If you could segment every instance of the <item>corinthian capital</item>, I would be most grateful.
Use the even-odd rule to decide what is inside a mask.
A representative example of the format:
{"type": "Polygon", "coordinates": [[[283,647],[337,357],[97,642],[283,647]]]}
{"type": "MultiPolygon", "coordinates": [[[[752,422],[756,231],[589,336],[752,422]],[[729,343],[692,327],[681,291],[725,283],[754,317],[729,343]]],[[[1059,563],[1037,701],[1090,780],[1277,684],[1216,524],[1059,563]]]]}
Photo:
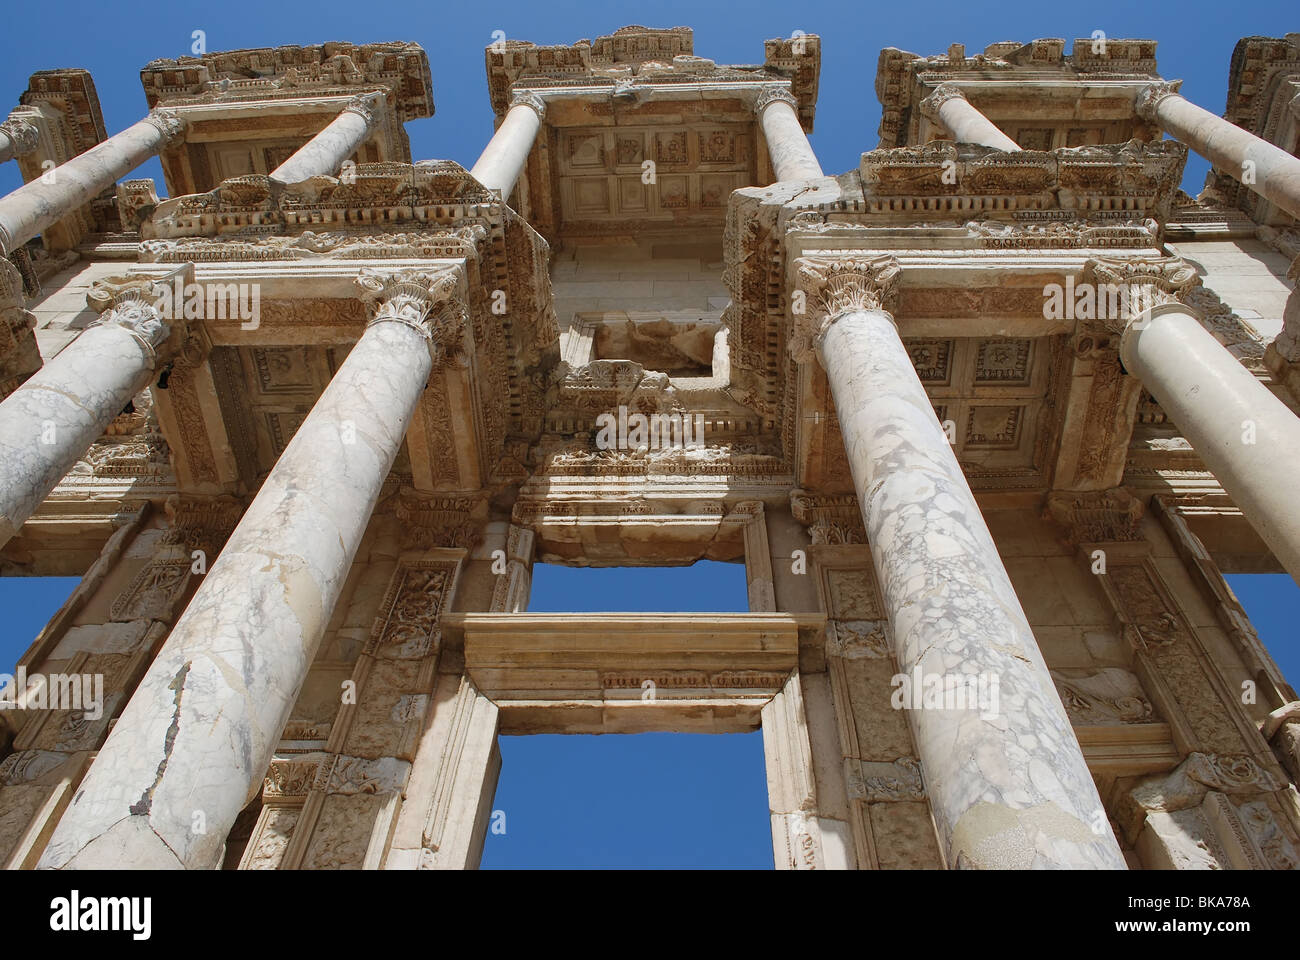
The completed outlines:
{"type": "Polygon", "coordinates": [[[144,119],[159,129],[164,138],[162,147],[169,147],[181,140],[185,134],[186,123],[175,111],[164,108],[154,108],[144,119]]]}
{"type": "Polygon", "coordinates": [[[784,102],[797,109],[798,102],[788,87],[776,84],[769,84],[761,87],[755,100],[754,109],[755,114],[759,115],[769,105],[774,102],[784,102]]]}
{"type": "Polygon", "coordinates": [[[935,122],[939,122],[939,110],[944,103],[954,99],[966,100],[965,94],[956,85],[949,83],[940,83],[932,93],[921,101],[919,106],[924,116],[935,122]]]}
{"type": "Polygon", "coordinates": [[[16,157],[24,155],[35,150],[39,144],[39,131],[35,124],[24,118],[15,116],[11,116],[0,124],[0,130],[10,139],[12,146],[12,155],[16,157]]]}
{"type": "Polygon", "coordinates": [[[1087,260],[1082,271],[1082,284],[1090,284],[1091,288],[1081,285],[1075,296],[1093,297],[1092,317],[1113,332],[1122,333],[1128,325],[1154,307],[1180,301],[1181,296],[1199,283],[1195,268],[1182,259],[1173,257],[1117,258],[1100,257],[1087,260]]]}
{"type": "Polygon", "coordinates": [[[135,338],[156,361],[158,351],[171,335],[170,317],[171,289],[165,282],[150,277],[110,276],[95,281],[87,293],[87,303],[100,314],[89,326],[116,326],[135,338]]]}
{"type": "Polygon", "coordinates": [[[375,305],[375,312],[368,325],[390,322],[402,323],[417,330],[427,338],[436,363],[460,353],[468,314],[460,294],[461,279],[459,270],[428,271],[415,269],[391,272],[369,268],[359,275],[356,282],[364,301],[375,305]]]}
{"type": "Polygon", "coordinates": [[[514,93],[510,102],[510,109],[519,106],[525,106],[534,110],[540,120],[545,120],[546,104],[543,97],[531,91],[522,90],[514,93]]]}
{"type": "Polygon", "coordinates": [[[793,321],[789,343],[790,354],[799,361],[809,356],[825,331],[838,317],[850,312],[871,310],[891,312],[897,298],[897,283],[902,269],[893,256],[813,257],[799,258],[796,262],[796,295],[791,310],[793,321]]]}
{"type": "Polygon", "coordinates": [[[1138,93],[1135,99],[1135,112],[1143,119],[1150,123],[1158,123],[1156,112],[1159,102],[1165,98],[1177,94],[1182,82],[1181,80],[1169,81],[1160,80],[1146,85],[1138,93]]]}
{"type": "Polygon", "coordinates": [[[380,95],[376,93],[368,93],[353,97],[340,113],[353,113],[361,117],[365,122],[368,129],[373,129],[378,122],[381,99],[380,95]]]}

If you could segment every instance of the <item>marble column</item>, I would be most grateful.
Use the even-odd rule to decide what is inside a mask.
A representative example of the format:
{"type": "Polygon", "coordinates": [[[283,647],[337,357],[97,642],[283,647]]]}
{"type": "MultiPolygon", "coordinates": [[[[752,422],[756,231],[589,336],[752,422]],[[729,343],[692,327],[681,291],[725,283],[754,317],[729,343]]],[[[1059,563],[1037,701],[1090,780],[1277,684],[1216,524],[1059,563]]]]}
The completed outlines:
{"type": "Polygon", "coordinates": [[[166,283],[147,278],[113,277],[98,281],[87,295],[91,305],[103,313],[70,344],[0,403],[0,546],[9,541],[113,419],[151,381],[158,366],[158,354],[178,340],[172,337],[172,324],[160,299],[166,292],[166,283]]]}
{"type": "Polygon", "coordinates": [[[903,701],[918,749],[925,786],[948,864],[957,868],[1122,868],[1126,867],[1070,723],[979,508],[886,307],[894,296],[900,267],[891,257],[803,257],[795,266],[809,309],[796,319],[790,349],[801,360],[814,348],[829,381],[891,629],[893,648],[909,693],[972,678],[979,683],[975,704],[903,701]]]}
{"type": "Polygon", "coordinates": [[[1178,83],[1162,82],[1145,86],[1134,101],[1137,113],[1144,119],[1157,125],[1209,161],[1218,170],[1230,176],[1293,216],[1300,218],[1300,159],[1226,120],[1190,102],[1177,93],[1178,83]]]}
{"type": "Polygon", "coordinates": [[[365,272],[358,278],[365,296],[379,305],[374,317],[280,457],[122,713],[55,832],[38,866],[47,868],[216,867],[226,838],[241,809],[258,793],[279,738],[310,667],[374,507],[432,369],[435,357],[458,346],[465,324],[460,270],[437,272],[412,270],[393,275],[365,272]]]}
{"type": "Polygon", "coordinates": [[[919,104],[924,115],[950,132],[955,141],[976,144],[1010,152],[1021,151],[1020,147],[980,111],[971,104],[960,89],[953,84],[943,83],[919,104]]]}
{"type": "Polygon", "coordinates": [[[34,151],[39,143],[39,132],[35,124],[20,117],[12,116],[0,124],[0,163],[34,151]]]}
{"type": "Polygon", "coordinates": [[[824,176],[822,169],[802,127],[796,111],[798,102],[786,87],[771,85],[762,88],[755,103],[755,111],[761,126],[777,181],[810,179],[824,176]]]}
{"type": "Polygon", "coordinates": [[[1087,263],[1083,277],[1134,289],[1139,303],[1154,306],[1107,322],[1112,331],[1121,333],[1120,356],[1125,369],[1142,382],[1292,577],[1300,584],[1300,515],[1294,507],[1295,453],[1300,450],[1300,419],[1234,357],[1199,321],[1192,310],[1175,299],[1178,293],[1196,284],[1195,268],[1175,258],[1128,260],[1097,259],[1087,263]]]}
{"type": "Polygon", "coordinates": [[[357,151],[378,124],[382,107],[380,94],[368,94],[353,98],[343,109],[339,115],[271,173],[270,178],[282,184],[296,183],[320,175],[332,176],[339,171],[345,161],[357,151]]]}
{"type": "Polygon", "coordinates": [[[127,173],[180,138],[184,129],[184,122],[170,111],[156,109],[139,122],[51,170],[45,175],[0,198],[0,257],[8,255],[74,210],[93,199],[127,173]]]}
{"type": "Polygon", "coordinates": [[[513,98],[508,113],[469,173],[485,187],[496,192],[504,199],[508,198],[522,172],[546,111],[545,101],[536,94],[520,93],[513,98]]]}

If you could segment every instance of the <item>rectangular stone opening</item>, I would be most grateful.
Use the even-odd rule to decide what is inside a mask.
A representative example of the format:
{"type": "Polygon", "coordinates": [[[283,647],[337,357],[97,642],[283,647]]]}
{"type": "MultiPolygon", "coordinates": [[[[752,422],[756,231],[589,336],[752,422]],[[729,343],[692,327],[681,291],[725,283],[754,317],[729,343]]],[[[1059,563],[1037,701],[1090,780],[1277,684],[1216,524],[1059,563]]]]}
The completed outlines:
{"type": "Polygon", "coordinates": [[[482,869],[572,868],[773,869],[773,858],[762,736],[758,731],[725,735],[645,733],[614,737],[574,735],[503,736],[499,740],[502,764],[481,859],[482,869]]]}
{"type": "Polygon", "coordinates": [[[633,612],[749,612],[744,563],[701,560],[690,566],[574,566],[550,563],[536,563],[533,567],[531,594],[527,610],[532,613],[633,612]]]}

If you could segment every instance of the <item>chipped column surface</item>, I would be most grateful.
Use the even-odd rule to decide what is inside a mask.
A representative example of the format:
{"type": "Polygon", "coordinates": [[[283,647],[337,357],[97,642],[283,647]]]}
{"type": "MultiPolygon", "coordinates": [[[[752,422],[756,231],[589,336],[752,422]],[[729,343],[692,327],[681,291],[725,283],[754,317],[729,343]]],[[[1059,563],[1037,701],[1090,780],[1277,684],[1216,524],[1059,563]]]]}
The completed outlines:
{"type": "Polygon", "coordinates": [[[215,867],[237,814],[260,788],[275,746],[312,661],[360,541],[432,367],[428,333],[416,323],[391,316],[368,327],[285,450],[120,717],[60,823],[38,866],[45,868],[215,867]]]}
{"type": "Polygon", "coordinates": [[[184,123],[168,111],[155,110],[149,116],[54,169],[45,175],[0,198],[0,257],[8,255],[74,210],[87,203],[126,174],[179,138],[183,134],[184,123]]]}
{"type": "Polygon", "coordinates": [[[778,181],[803,180],[824,177],[823,172],[799,120],[795,109],[797,102],[793,95],[783,87],[764,88],[756,103],[755,109],[760,121],[774,172],[778,181]]]}
{"type": "Polygon", "coordinates": [[[377,124],[380,97],[374,95],[354,98],[339,115],[270,174],[273,180],[285,184],[296,183],[318,175],[334,175],[348,158],[354,154],[377,124]]]}
{"type": "Polygon", "coordinates": [[[816,347],[830,383],[893,635],[900,671],[910,676],[918,667],[925,676],[975,675],[998,680],[997,710],[914,708],[908,711],[938,829],[950,866],[966,868],[1122,868],[1126,867],[1079,746],[988,529],[888,312],[857,308],[834,317],[816,347]]]}
{"type": "Polygon", "coordinates": [[[115,306],[0,404],[0,547],[12,538],[76,461],[104,431],[110,421],[148,384],[156,362],[156,351],[171,332],[154,307],[135,300],[115,306]]]}

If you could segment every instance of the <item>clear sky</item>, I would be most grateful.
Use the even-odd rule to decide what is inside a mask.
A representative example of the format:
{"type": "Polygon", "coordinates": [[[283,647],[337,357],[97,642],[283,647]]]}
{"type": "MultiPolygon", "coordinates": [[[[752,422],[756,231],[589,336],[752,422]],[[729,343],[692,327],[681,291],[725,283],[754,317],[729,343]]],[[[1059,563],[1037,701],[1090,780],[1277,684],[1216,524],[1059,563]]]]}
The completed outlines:
{"type": "MultiPolygon", "coordinates": [[[[200,29],[210,50],[323,42],[415,40],[429,51],[437,115],[408,125],[414,159],[449,158],[470,167],[492,132],[482,51],[499,29],[511,38],[561,44],[605,34],[627,24],[694,27],[696,54],[724,63],[761,63],[764,39],[802,31],[823,37],[823,64],[813,145],[828,173],[852,169],[862,151],[876,147],[880,108],[873,89],[879,49],[892,45],[922,55],[942,54],[955,41],[977,52],[993,41],[1089,37],[1096,29],[1113,38],[1155,38],[1162,76],[1184,79],[1183,94],[1217,114],[1224,109],[1229,59],[1236,40],[1249,35],[1280,36],[1299,27],[1294,0],[1257,0],[1251,3],[1101,2],[1062,6],[1037,0],[989,5],[967,2],[730,2],[668,0],[631,5],[555,0],[521,2],[384,4],[372,12],[354,1],[272,2],[54,2],[9,5],[0,37],[0,99],[14,105],[34,70],[82,66],[93,74],[109,134],[121,131],[147,110],[137,70],[153,58],[187,55],[200,29]]],[[[723,736],[549,737],[502,738],[503,774],[494,808],[503,811],[506,832],[488,836],[484,866],[771,866],[760,735],[723,736]]],[[[533,610],[744,610],[743,570],[736,564],[693,567],[647,591],[642,572],[599,571],[600,585],[562,570],[538,568],[533,610]]],[[[1229,578],[1271,651],[1293,681],[1300,676],[1300,657],[1293,624],[1300,592],[1288,576],[1229,578]]],[[[9,668],[69,592],[74,581],[0,578],[0,672],[9,668]]],[[[1198,193],[1207,167],[1193,156],[1183,188],[1198,193]]],[[[0,165],[0,194],[20,185],[16,163],[0,165]]],[[[131,177],[153,177],[163,193],[160,166],[153,160],[131,177]]]]}

